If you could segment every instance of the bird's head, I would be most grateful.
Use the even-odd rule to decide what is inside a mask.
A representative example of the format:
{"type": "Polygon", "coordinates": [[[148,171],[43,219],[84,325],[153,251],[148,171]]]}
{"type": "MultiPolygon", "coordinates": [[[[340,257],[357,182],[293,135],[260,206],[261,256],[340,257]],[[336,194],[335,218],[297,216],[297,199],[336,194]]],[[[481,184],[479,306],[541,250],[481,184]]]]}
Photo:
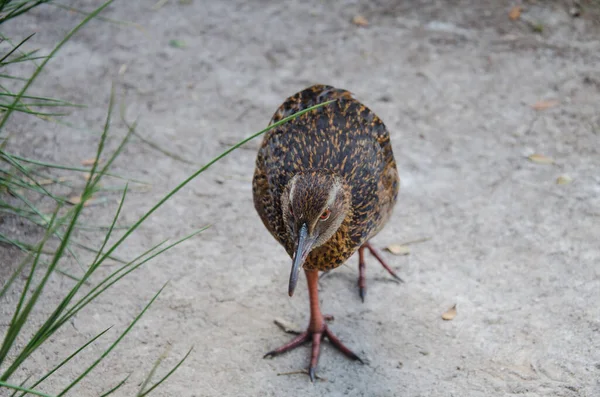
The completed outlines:
{"type": "Polygon", "coordinates": [[[351,200],[350,191],[342,177],[325,170],[316,170],[297,173],[294,177],[290,179],[281,197],[283,220],[289,236],[294,243],[293,250],[293,261],[289,284],[289,295],[292,296],[297,282],[299,271],[311,251],[328,241],[340,227],[349,213],[351,200]]]}

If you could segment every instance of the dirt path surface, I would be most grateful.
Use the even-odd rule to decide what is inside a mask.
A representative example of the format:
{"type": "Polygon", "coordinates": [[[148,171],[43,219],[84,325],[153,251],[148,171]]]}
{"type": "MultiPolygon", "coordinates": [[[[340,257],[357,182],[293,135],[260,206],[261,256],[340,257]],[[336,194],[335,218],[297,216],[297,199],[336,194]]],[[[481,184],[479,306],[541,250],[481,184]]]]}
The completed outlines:
{"type": "MultiPolygon", "coordinates": [[[[102,16],[141,24],[145,30],[95,20],[66,45],[31,91],[89,105],[69,119],[75,124],[100,131],[113,79],[131,120],[140,115],[140,134],[194,164],[174,160],[134,139],[116,165],[116,171],[153,182],[150,192],[134,192],[125,206],[122,224],[132,223],[166,192],[228,146],[264,127],[282,99],[314,83],[326,83],[350,90],[382,118],[390,130],[402,181],[399,202],[391,222],[373,242],[378,247],[428,237],[429,241],[413,245],[409,256],[384,255],[407,283],[396,285],[371,257],[368,263],[368,296],[361,304],[356,286],[357,261],[355,257],[320,282],[323,312],[336,315],[331,327],[346,344],[368,360],[367,366],[351,362],[325,343],[318,374],[327,380],[311,384],[306,375],[277,375],[306,367],[309,347],[266,361],[261,355],[290,338],[272,323],[278,316],[304,327],[308,317],[308,301],[303,277],[292,300],[286,294],[291,261],[263,227],[252,205],[251,182],[258,141],[249,143],[189,185],[158,211],[118,254],[131,258],[166,238],[179,237],[210,223],[212,228],[132,274],[63,329],[28,366],[40,375],[95,333],[114,324],[106,338],[44,389],[49,392],[70,380],[117,336],[166,280],[170,284],[137,327],[72,395],[95,396],[133,372],[121,395],[133,395],[155,359],[168,349],[167,368],[194,345],[192,356],[154,396],[579,396],[600,396],[600,65],[599,29],[553,5],[530,5],[516,22],[507,17],[512,1],[346,1],[328,5],[315,1],[168,1],[155,9],[151,1],[116,1],[102,16]],[[555,164],[536,164],[526,158],[536,152],[552,158],[555,164]],[[453,321],[443,321],[440,315],[455,303],[459,311],[453,321]],[[350,22],[357,13],[369,20],[366,28],[350,22]],[[574,181],[559,186],[555,180],[565,173],[574,181]],[[542,100],[551,106],[542,111],[531,107],[542,100]]],[[[18,153],[74,166],[93,155],[99,135],[15,118],[11,125],[18,153]]],[[[43,6],[9,26],[6,34],[15,38],[39,30],[30,47],[50,49],[81,16],[61,9],[43,6]]],[[[86,209],[87,222],[108,223],[115,209],[116,195],[109,202],[86,209]]],[[[58,289],[72,282],[56,274],[38,311],[44,312],[59,300],[58,289]]],[[[15,257],[17,252],[0,245],[2,258],[15,257]]],[[[125,132],[117,116],[113,130],[115,137],[125,132]]],[[[97,246],[101,237],[88,234],[80,237],[97,246]]],[[[79,7],[91,10],[99,2],[87,0],[79,7]]],[[[14,263],[3,259],[5,276],[14,263]]]]}

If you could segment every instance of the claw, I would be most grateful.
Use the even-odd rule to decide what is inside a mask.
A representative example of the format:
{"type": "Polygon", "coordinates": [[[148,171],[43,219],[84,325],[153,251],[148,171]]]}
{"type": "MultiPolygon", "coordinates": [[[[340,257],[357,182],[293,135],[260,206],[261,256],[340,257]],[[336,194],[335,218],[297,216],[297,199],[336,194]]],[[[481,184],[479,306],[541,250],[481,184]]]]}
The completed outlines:
{"type": "Polygon", "coordinates": [[[312,382],[319,378],[316,374],[316,370],[318,363],[320,352],[321,341],[325,338],[327,338],[331,344],[347,357],[360,362],[364,364],[363,360],[349,349],[332,333],[325,324],[321,331],[315,332],[308,330],[292,340],[285,345],[277,349],[271,351],[265,354],[264,358],[276,356],[293,349],[312,339],[311,360],[308,370],[308,374],[312,382]]]}
{"type": "Polygon", "coordinates": [[[403,283],[405,283],[405,281],[394,272],[389,269],[387,269],[391,276],[395,278],[398,282],[403,283]]]}

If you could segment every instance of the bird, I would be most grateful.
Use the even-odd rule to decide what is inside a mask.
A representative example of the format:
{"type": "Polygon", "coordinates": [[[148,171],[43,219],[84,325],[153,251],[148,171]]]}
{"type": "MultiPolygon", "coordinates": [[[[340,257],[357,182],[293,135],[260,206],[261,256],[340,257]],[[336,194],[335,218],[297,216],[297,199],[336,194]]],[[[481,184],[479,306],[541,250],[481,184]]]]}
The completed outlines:
{"type": "Polygon", "coordinates": [[[366,265],[364,251],[368,250],[395,279],[402,281],[370,243],[371,238],[378,234],[390,218],[398,195],[400,180],[387,128],[377,115],[354,97],[351,92],[328,85],[316,84],[296,93],[285,100],[275,112],[269,125],[310,107],[326,102],[331,102],[302,114],[267,131],[257,154],[252,186],[254,206],[266,229],[284,248],[292,260],[288,289],[291,298],[296,288],[300,269],[304,270],[309,291],[310,317],[307,329],[286,344],[265,354],[265,358],[277,356],[310,341],[312,346],[310,363],[307,372],[311,381],[315,380],[320,351],[321,342],[325,337],[348,358],[364,363],[362,359],[343,344],[330,329],[320,308],[318,293],[319,271],[327,272],[340,266],[357,251],[359,255],[358,294],[364,303],[366,292],[366,265]]]}

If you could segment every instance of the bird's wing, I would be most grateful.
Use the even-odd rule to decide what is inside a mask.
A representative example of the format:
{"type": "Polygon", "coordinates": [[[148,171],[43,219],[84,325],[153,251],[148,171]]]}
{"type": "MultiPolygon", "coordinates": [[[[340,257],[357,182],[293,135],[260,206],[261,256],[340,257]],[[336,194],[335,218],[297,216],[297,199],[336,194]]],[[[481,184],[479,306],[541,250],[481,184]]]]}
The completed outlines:
{"type": "Polygon", "coordinates": [[[286,243],[286,232],[281,210],[281,203],[280,198],[283,187],[272,184],[273,170],[269,172],[270,168],[270,164],[266,164],[265,157],[268,151],[268,146],[263,145],[258,153],[253,181],[253,198],[255,208],[265,226],[273,236],[277,240],[288,250],[286,243]]]}

